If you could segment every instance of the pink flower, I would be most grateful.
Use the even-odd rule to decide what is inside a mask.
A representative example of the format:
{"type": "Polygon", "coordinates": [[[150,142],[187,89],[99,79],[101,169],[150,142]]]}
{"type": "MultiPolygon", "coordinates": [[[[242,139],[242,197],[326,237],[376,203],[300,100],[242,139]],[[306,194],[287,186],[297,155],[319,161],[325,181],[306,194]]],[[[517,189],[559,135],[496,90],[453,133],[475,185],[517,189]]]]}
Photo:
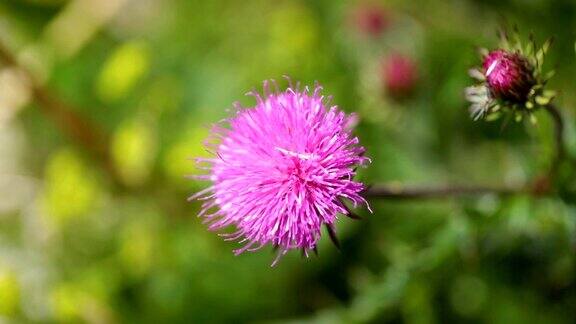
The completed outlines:
{"type": "Polygon", "coordinates": [[[204,201],[200,214],[209,225],[209,230],[219,230],[229,226],[235,227],[235,232],[223,235],[228,240],[238,240],[245,245],[234,251],[237,255],[245,251],[255,251],[268,244],[280,249],[273,266],[281,255],[292,249],[300,249],[307,255],[310,250],[315,250],[321,234],[321,228],[324,224],[333,238],[338,214],[352,215],[342,199],[349,200],[354,206],[367,203],[359,193],[364,190],[364,184],[353,180],[357,166],[366,164],[370,160],[363,156],[364,149],[351,133],[350,127],[354,122],[353,118],[328,103],[320,93],[322,88],[317,85],[312,92],[307,87],[303,90],[291,87],[284,91],[278,91],[270,92],[268,82],[264,82],[264,97],[256,93],[251,93],[256,99],[256,106],[244,109],[238,105],[235,115],[213,128],[213,137],[217,143],[206,145],[215,151],[215,157],[210,159],[198,159],[210,173],[199,178],[212,181],[211,186],[190,198],[204,201]]]}
{"type": "Polygon", "coordinates": [[[382,75],[384,84],[388,94],[395,98],[401,98],[410,94],[415,88],[418,78],[417,66],[408,56],[396,53],[385,58],[382,64],[382,75]]]}
{"type": "Polygon", "coordinates": [[[495,98],[507,100],[515,102],[525,102],[530,91],[536,82],[533,76],[533,69],[527,59],[517,53],[509,52],[500,49],[490,52],[484,59],[483,66],[485,75],[490,91],[495,98]]]}

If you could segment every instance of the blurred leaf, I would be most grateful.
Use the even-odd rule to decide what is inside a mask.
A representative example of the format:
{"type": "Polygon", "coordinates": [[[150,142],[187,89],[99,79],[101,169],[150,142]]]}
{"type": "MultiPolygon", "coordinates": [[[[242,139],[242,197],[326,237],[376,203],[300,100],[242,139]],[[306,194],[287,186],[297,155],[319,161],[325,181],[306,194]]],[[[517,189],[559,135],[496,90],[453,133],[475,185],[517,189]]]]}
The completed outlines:
{"type": "Polygon", "coordinates": [[[406,323],[418,324],[435,323],[434,314],[433,302],[430,290],[432,289],[424,283],[419,281],[414,281],[413,283],[409,284],[404,297],[403,308],[403,316],[406,323]]]}
{"type": "Polygon", "coordinates": [[[154,115],[161,116],[165,113],[174,113],[180,107],[183,95],[181,81],[176,79],[171,76],[163,76],[154,80],[150,85],[143,99],[143,108],[156,114],[154,115]]]}
{"type": "Polygon", "coordinates": [[[8,316],[15,315],[19,307],[20,303],[20,287],[16,275],[12,272],[5,269],[0,269],[0,315],[8,316]]]}
{"type": "Polygon", "coordinates": [[[126,96],[142,78],[148,71],[150,62],[148,46],[144,43],[134,41],[123,44],[114,50],[107,60],[98,78],[96,85],[96,90],[99,97],[106,102],[114,102],[126,96]]]}
{"type": "Polygon", "coordinates": [[[155,244],[156,233],[148,224],[140,222],[135,222],[124,228],[120,238],[119,257],[125,269],[132,276],[138,278],[145,276],[148,272],[154,262],[153,251],[155,244]]]}
{"type": "Polygon", "coordinates": [[[532,210],[531,202],[528,197],[524,196],[525,197],[518,197],[511,199],[507,211],[506,216],[508,220],[508,227],[512,233],[517,234],[529,234],[534,232],[536,224],[532,210]]]}
{"type": "Polygon", "coordinates": [[[386,271],[383,277],[380,281],[367,288],[366,291],[361,292],[354,302],[350,311],[351,318],[356,322],[368,322],[384,311],[390,308],[400,301],[404,295],[406,286],[410,278],[410,273],[405,269],[389,267],[386,271]]]}
{"type": "Polygon", "coordinates": [[[50,296],[51,307],[57,319],[61,322],[78,322],[101,323],[110,323],[114,322],[114,316],[111,312],[108,299],[110,289],[113,284],[110,280],[109,271],[99,271],[96,267],[83,272],[77,273],[78,279],[74,281],[58,283],[53,289],[50,296]]]}
{"type": "Polygon", "coordinates": [[[111,153],[117,169],[123,181],[130,186],[135,186],[142,185],[149,177],[156,156],[157,136],[155,130],[155,124],[141,119],[127,120],[119,126],[114,135],[112,142],[111,153]]]}
{"type": "Polygon", "coordinates": [[[185,178],[186,175],[193,175],[204,174],[205,171],[198,169],[195,163],[192,159],[199,157],[210,157],[213,155],[207,151],[203,144],[209,134],[208,128],[195,125],[190,125],[185,135],[168,148],[163,160],[163,166],[167,176],[175,183],[185,185],[189,184],[191,181],[185,178]]]}
{"type": "Polygon", "coordinates": [[[80,320],[83,305],[86,301],[86,297],[80,289],[70,284],[60,284],[52,291],[51,298],[52,307],[55,315],[60,321],[67,322],[76,322],[80,320]]]}
{"type": "Polygon", "coordinates": [[[54,154],[47,164],[45,171],[45,186],[43,196],[43,203],[48,215],[51,219],[57,223],[67,223],[74,218],[84,216],[92,210],[97,204],[100,194],[101,189],[93,173],[75,151],[66,148],[58,151],[54,154]]]}
{"type": "Polygon", "coordinates": [[[267,55],[269,64],[278,66],[279,71],[305,64],[307,59],[312,59],[311,55],[319,43],[319,33],[317,21],[310,11],[303,5],[293,2],[288,2],[275,9],[268,18],[270,35],[267,55]]]}
{"type": "Polygon", "coordinates": [[[479,313],[486,302],[488,295],[486,284],[479,278],[469,275],[462,275],[455,278],[455,279],[451,288],[450,301],[455,312],[466,317],[471,317],[479,313]]]}

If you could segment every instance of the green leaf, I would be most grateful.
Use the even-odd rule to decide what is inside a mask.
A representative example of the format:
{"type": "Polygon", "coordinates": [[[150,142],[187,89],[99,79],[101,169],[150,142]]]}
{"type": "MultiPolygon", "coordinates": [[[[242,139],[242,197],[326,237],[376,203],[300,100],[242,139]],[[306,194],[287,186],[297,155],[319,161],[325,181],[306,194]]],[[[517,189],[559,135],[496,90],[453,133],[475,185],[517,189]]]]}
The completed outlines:
{"type": "Polygon", "coordinates": [[[9,316],[15,315],[18,309],[20,302],[20,289],[19,285],[18,280],[15,273],[6,269],[2,269],[0,266],[0,315],[9,316]]]}
{"type": "Polygon", "coordinates": [[[101,99],[106,102],[114,102],[126,96],[142,78],[148,70],[150,65],[149,50],[146,44],[141,42],[129,42],[118,47],[109,57],[103,67],[96,84],[96,92],[101,99]]]}
{"type": "Polygon", "coordinates": [[[43,196],[43,202],[48,216],[57,223],[64,224],[69,222],[74,218],[84,216],[94,208],[99,199],[100,187],[96,180],[95,176],[77,153],[69,149],[62,149],[54,154],[47,164],[45,172],[45,182],[43,196]]]}
{"type": "Polygon", "coordinates": [[[113,160],[120,176],[127,185],[136,186],[143,184],[147,179],[152,168],[156,155],[157,139],[154,124],[141,119],[129,120],[120,125],[113,137],[111,150],[113,160]]]}

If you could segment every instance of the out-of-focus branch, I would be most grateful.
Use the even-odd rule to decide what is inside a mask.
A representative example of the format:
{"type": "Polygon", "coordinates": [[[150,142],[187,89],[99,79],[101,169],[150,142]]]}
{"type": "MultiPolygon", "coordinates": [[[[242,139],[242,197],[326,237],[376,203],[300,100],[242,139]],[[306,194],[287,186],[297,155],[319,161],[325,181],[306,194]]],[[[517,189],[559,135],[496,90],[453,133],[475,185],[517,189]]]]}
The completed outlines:
{"type": "Polygon", "coordinates": [[[478,186],[451,186],[429,187],[407,187],[400,185],[376,185],[369,188],[362,194],[367,198],[390,199],[400,200],[407,199],[417,199],[440,198],[459,196],[468,196],[488,194],[508,195],[526,193],[534,195],[540,195],[548,193],[551,189],[551,183],[556,176],[559,168],[563,160],[566,156],[564,134],[564,121],[561,112],[556,106],[549,105],[544,108],[552,118],[554,125],[554,142],[555,140],[554,155],[549,170],[545,175],[537,178],[527,186],[523,187],[500,187],[478,186]]]}
{"type": "Polygon", "coordinates": [[[37,81],[34,75],[26,67],[21,64],[13,53],[4,43],[0,41],[0,60],[9,66],[15,67],[22,71],[28,80],[33,98],[44,113],[49,118],[69,137],[94,155],[102,164],[105,170],[112,175],[113,180],[117,179],[116,173],[108,150],[108,139],[103,132],[88,119],[79,113],[79,110],[66,103],[37,81]]]}
{"type": "Polygon", "coordinates": [[[399,185],[374,185],[365,190],[363,194],[364,198],[372,198],[401,200],[406,199],[424,199],[463,196],[470,196],[488,194],[509,195],[530,192],[532,191],[522,187],[515,188],[511,187],[468,186],[450,186],[428,187],[407,187],[399,185]]]}

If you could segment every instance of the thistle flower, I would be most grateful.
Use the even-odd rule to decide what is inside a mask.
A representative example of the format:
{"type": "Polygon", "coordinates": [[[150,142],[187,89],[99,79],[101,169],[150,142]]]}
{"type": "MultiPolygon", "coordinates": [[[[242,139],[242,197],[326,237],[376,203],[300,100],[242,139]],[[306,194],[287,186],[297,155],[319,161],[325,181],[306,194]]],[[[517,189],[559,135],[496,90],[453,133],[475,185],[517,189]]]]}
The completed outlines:
{"type": "Polygon", "coordinates": [[[317,243],[321,235],[321,227],[325,225],[331,238],[335,239],[335,224],[339,214],[353,216],[343,200],[349,200],[355,207],[360,204],[367,204],[360,194],[365,185],[353,180],[357,166],[366,164],[370,159],[363,157],[364,148],[359,145],[359,140],[351,134],[351,127],[356,120],[332,105],[321,94],[322,87],[316,85],[313,91],[290,86],[286,91],[279,91],[275,82],[275,92],[270,91],[268,82],[264,82],[264,97],[255,92],[249,93],[256,98],[256,106],[246,109],[236,104],[236,114],[213,128],[212,138],[217,142],[205,144],[216,152],[214,158],[198,160],[210,174],[199,178],[212,181],[212,185],[190,198],[204,201],[200,214],[209,225],[209,230],[219,230],[229,226],[235,227],[235,232],[223,235],[228,240],[238,240],[245,245],[233,252],[237,255],[245,251],[255,251],[266,245],[273,245],[279,252],[274,264],[289,250],[300,249],[307,257],[310,250],[316,251],[317,243]]]}
{"type": "Polygon", "coordinates": [[[483,63],[484,73],[488,85],[494,97],[513,102],[524,102],[528,99],[528,95],[533,86],[535,85],[536,81],[533,75],[533,68],[526,58],[515,52],[511,53],[500,49],[491,52],[486,56],[483,63]]]}
{"type": "Polygon", "coordinates": [[[471,103],[471,114],[474,119],[484,118],[488,120],[495,120],[505,113],[510,112],[518,122],[522,119],[524,115],[529,115],[534,122],[533,111],[549,104],[555,95],[554,91],[545,89],[546,84],[553,72],[542,76],[542,66],[544,57],[550,45],[550,41],[545,42],[541,48],[537,49],[533,39],[524,47],[515,34],[513,45],[507,35],[502,32],[502,44],[501,48],[491,51],[483,49],[481,52],[483,61],[482,68],[470,70],[470,75],[480,83],[466,89],[466,97],[471,103]]]}
{"type": "Polygon", "coordinates": [[[405,55],[395,53],[385,58],[382,63],[382,76],[384,85],[388,94],[394,98],[402,98],[408,96],[414,90],[418,77],[417,67],[414,61],[405,55]]]}

